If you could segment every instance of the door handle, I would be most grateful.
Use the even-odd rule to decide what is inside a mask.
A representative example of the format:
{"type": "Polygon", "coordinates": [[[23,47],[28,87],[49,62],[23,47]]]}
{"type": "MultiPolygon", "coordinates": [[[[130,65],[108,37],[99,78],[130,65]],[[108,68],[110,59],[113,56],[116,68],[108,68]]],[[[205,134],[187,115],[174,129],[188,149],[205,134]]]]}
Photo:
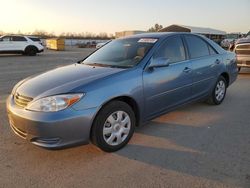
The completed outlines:
{"type": "Polygon", "coordinates": [[[183,72],[188,73],[192,71],[192,69],[188,67],[185,67],[183,71],[183,72]]]}
{"type": "Polygon", "coordinates": [[[220,64],[220,60],[218,59],[216,59],[215,64],[220,64]]]}

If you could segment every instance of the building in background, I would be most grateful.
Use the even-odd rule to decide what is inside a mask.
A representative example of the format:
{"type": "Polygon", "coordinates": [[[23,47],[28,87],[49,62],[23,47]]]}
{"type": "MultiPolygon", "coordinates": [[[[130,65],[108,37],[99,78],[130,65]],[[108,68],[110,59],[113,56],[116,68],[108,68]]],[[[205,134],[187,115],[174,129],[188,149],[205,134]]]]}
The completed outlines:
{"type": "Polygon", "coordinates": [[[199,27],[188,26],[182,25],[171,25],[169,26],[164,28],[158,31],[161,32],[188,32],[193,33],[200,34],[204,35],[219,44],[224,38],[227,32],[215,29],[199,27]]]}
{"type": "Polygon", "coordinates": [[[119,38],[127,36],[129,36],[137,34],[145,33],[147,31],[134,30],[132,31],[126,31],[116,32],[115,34],[115,38],[119,38]]]}

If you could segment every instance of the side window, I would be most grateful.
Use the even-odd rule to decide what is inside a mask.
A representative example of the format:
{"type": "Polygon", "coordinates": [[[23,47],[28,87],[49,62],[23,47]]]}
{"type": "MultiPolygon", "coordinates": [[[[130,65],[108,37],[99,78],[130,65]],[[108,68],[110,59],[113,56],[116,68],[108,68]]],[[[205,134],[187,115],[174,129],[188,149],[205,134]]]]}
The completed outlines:
{"type": "Polygon", "coordinates": [[[175,36],[166,40],[163,45],[161,45],[159,50],[154,56],[154,58],[161,58],[161,57],[169,59],[170,64],[171,63],[180,62],[178,61],[183,61],[186,59],[185,50],[182,40],[179,36],[175,36]]]}
{"type": "Polygon", "coordinates": [[[36,42],[40,42],[42,41],[38,38],[35,38],[29,37],[32,41],[36,42]]]}
{"type": "Polygon", "coordinates": [[[207,43],[200,38],[196,36],[186,35],[185,37],[188,47],[188,48],[191,58],[197,58],[205,56],[208,56],[210,54],[207,43]]]}
{"type": "Polygon", "coordinates": [[[24,37],[18,36],[12,36],[12,41],[27,41],[24,37]]]}
{"type": "Polygon", "coordinates": [[[208,46],[210,54],[210,55],[214,55],[218,53],[209,45],[208,46]]]}
{"type": "Polygon", "coordinates": [[[2,41],[9,42],[10,41],[10,37],[8,36],[6,36],[2,38],[2,41]]]}

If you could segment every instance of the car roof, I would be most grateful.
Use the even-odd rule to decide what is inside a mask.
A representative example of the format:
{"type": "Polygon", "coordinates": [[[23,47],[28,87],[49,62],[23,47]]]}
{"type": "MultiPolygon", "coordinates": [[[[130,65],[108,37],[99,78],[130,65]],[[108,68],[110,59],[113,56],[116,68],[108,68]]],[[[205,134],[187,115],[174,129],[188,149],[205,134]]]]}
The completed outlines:
{"type": "Polygon", "coordinates": [[[21,37],[25,37],[22,35],[11,34],[7,35],[9,34],[5,35],[2,36],[9,36],[11,37],[13,36],[16,37],[14,36],[21,37]]]}
{"type": "Polygon", "coordinates": [[[13,37],[28,37],[31,38],[29,37],[36,38],[40,38],[36,36],[25,35],[15,34],[7,34],[5,35],[0,36],[2,37],[6,37],[4,36],[13,37]]]}
{"type": "Polygon", "coordinates": [[[156,38],[160,40],[163,40],[167,37],[175,35],[181,34],[185,35],[198,36],[202,38],[207,41],[210,45],[212,45],[219,54],[221,54],[227,52],[223,49],[217,44],[203,35],[199,34],[192,33],[186,32],[156,32],[152,33],[146,33],[138,34],[130,36],[128,36],[120,39],[133,38],[156,38]]]}
{"type": "Polygon", "coordinates": [[[170,35],[174,33],[170,32],[155,32],[153,33],[145,33],[137,34],[130,36],[122,37],[125,38],[165,38],[165,37],[170,35]]]}
{"type": "Polygon", "coordinates": [[[146,33],[136,34],[131,36],[123,37],[124,38],[154,38],[163,39],[169,36],[174,35],[183,34],[187,35],[191,35],[202,36],[202,35],[186,32],[154,32],[152,33],[146,33]]]}
{"type": "Polygon", "coordinates": [[[31,38],[38,38],[39,40],[39,37],[30,35],[25,36],[31,38]]]}

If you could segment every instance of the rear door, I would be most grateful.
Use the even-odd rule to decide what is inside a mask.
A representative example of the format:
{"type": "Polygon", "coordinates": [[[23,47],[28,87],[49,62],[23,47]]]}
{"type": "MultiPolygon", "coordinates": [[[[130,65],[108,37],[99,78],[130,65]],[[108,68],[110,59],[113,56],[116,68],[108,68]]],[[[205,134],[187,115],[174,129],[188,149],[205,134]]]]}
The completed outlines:
{"type": "Polygon", "coordinates": [[[210,44],[209,44],[201,37],[193,35],[185,35],[185,41],[187,45],[189,54],[190,61],[192,62],[193,74],[193,80],[192,93],[193,97],[198,97],[206,94],[213,88],[218,76],[218,72],[220,65],[221,63],[222,65],[222,60],[220,56],[210,44]]]}
{"type": "Polygon", "coordinates": [[[14,51],[24,51],[24,50],[27,45],[27,41],[25,37],[19,36],[12,36],[12,40],[13,46],[12,46],[14,51]]]}
{"type": "Polygon", "coordinates": [[[144,90],[146,108],[146,112],[147,118],[158,114],[172,107],[185,102],[191,97],[192,73],[191,69],[191,65],[190,61],[186,57],[186,52],[184,47],[182,38],[178,35],[179,36],[172,36],[167,38],[163,43],[155,52],[150,61],[156,61],[160,58],[165,58],[169,60],[169,66],[165,67],[161,67],[150,69],[145,69],[143,74],[144,90]]]}

